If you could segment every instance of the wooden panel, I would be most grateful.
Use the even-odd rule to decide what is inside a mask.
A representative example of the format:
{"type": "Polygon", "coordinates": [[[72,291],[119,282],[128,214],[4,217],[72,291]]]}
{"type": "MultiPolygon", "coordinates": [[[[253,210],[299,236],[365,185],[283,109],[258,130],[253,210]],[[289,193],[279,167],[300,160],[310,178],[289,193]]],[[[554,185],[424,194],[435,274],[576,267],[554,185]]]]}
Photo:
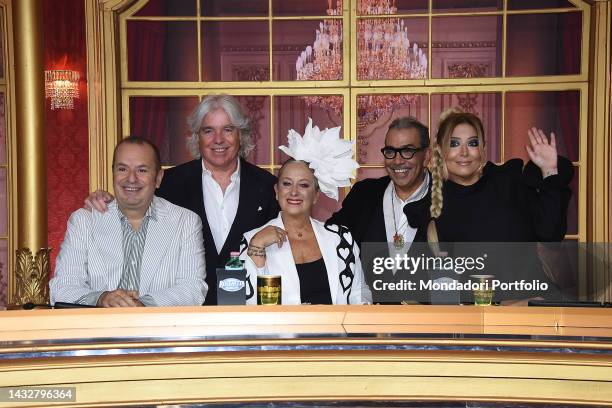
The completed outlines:
{"type": "MultiPolygon", "coordinates": [[[[75,386],[78,400],[69,406],[239,401],[326,400],[399,400],[546,402],[550,404],[612,405],[612,374],[611,309],[526,308],[455,306],[292,306],[265,307],[246,306],[238,307],[45,310],[0,312],[0,339],[5,341],[0,348],[0,383],[4,386],[75,386]],[[609,336],[599,341],[590,337],[609,336]]],[[[49,403],[25,404],[21,406],[49,406],[49,403]]],[[[0,401],[0,407],[11,405],[0,401]]]]}
{"type": "Polygon", "coordinates": [[[483,321],[483,308],[471,306],[432,306],[416,305],[382,306],[377,306],[363,307],[347,309],[346,316],[344,322],[345,325],[367,324],[382,325],[409,325],[430,324],[434,323],[440,325],[482,325],[483,321]]]}
{"type": "Polygon", "coordinates": [[[38,384],[77,387],[77,404],[96,403],[152,403],[161,402],[290,400],[334,399],[338,400],[375,399],[408,400],[412,399],[518,401],[560,403],[603,403],[612,401],[612,369],[609,358],[602,356],[567,355],[561,357],[551,353],[512,353],[421,350],[409,352],[395,351],[323,351],[315,352],[309,351],[250,353],[218,353],[210,355],[154,356],[123,355],[92,358],[22,361],[0,367],[0,382],[8,387],[38,384]]]}

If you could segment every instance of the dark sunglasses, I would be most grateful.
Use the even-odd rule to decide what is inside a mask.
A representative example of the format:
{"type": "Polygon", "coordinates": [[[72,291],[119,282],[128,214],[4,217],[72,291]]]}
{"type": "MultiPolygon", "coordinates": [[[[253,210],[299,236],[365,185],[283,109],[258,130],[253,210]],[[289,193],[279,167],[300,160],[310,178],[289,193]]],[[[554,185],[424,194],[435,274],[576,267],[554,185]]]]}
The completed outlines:
{"type": "Polygon", "coordinates": [[[419,148],[409,147],[405,146],[397,148],[390,146],[386,146],[381,149],[381,152],[386,159],[394,159],[398,152],[402,158],[408,160],[412,159],[416,153],[426,148],[419,148]]]}

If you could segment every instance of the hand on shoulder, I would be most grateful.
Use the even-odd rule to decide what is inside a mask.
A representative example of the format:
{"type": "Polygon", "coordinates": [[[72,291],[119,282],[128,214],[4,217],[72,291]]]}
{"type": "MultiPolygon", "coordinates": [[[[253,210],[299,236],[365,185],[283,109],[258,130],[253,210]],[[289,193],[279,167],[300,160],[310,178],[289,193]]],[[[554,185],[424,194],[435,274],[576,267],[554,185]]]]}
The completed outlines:
{"type": "Polygon", "coordinates": [[[114,200],[114,196],[108,192],[104,190],[96,190],[89,195],[84,201],[84,204],[83,208],[88,211],[92,211],[92,209],[96,209],[97,211],[102,213],[106,212],[108,208],[107,204],[114,200]]]}

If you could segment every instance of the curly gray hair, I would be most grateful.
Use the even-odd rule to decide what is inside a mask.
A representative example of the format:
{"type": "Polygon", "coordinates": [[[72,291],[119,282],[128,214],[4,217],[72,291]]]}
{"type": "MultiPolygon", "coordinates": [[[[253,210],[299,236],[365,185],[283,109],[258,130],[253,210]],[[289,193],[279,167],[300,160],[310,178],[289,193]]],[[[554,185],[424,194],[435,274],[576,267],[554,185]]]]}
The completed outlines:
{"type": "Polygon", "coordinates": [[[244,112],[239,102],[232,96],[226,94],[208,95],[199,103],[188,118],[187,123],[191,133],[186,145],[194,158],[200,158],[201,154],[199,148],[199,135],[203,120],[207,114],[216,110],[221,109],[227,114],[232,124],[239,130],[240,136],[240,146],[239,155],[244,158],[253,150],[254,146],[251,136],[251,132],[250,121],[244,112]]]}

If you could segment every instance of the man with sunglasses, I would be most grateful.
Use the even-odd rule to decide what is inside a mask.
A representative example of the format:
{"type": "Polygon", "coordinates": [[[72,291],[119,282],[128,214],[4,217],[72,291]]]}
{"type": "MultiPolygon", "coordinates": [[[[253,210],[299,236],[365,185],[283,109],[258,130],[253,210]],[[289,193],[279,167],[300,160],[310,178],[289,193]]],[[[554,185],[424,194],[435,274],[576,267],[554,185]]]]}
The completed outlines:
{"type": "Polygon", "coordinates": [[[431,156],[429,145],[429,135],[428,128],[413,117],[396,118],[390,125],[385,138],[385,145],[381,150],[388,176],[376,179],[366,179],[356,183],[343,201],[342,208],[331,217],[328,222],[347,226],[360,246],[362,242],[384,242],[391,243],[399,250],[407,250],[415,237],[416,229],[410,225],[404,211],[404,205],[413,202],[425,202],[430,183],[430,176],[426,168],[431,156]]]}

